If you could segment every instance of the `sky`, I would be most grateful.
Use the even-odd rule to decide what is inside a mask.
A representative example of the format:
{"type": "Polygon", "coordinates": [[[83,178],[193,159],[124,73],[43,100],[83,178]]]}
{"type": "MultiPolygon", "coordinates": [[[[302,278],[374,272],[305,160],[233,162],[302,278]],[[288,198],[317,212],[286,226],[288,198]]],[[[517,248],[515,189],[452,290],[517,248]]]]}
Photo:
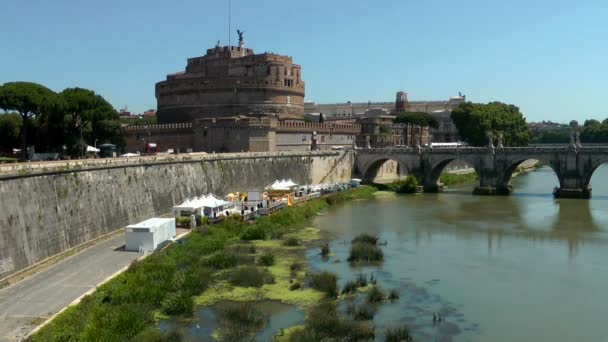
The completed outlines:
{"type": "MultiPolygon", "coordinates": [[[[608,107],[605,101],[608,90],[608,4],[605,0],[510,0],[374,0],[308,0],[304,1],[272,0],[231,0],[232,44],[238,40],[236,30],[245,31],[245,45],[257,52],[274,52],[291,56],[302,68],[302,76],[306,83],[306,100],[318,103],[384,101],[394,101],[396,91],[404,90],[411,101],[444,100],[461,92],[472,102],[502,101],[518,106],[528,121],[550,120],[560,122],[608,117],[608,107]]],[[[228,0],[53,0],[0,0],[0,21],[4,27],[0,32],[0,84],[9,81],[28,81],[40,83],[58,92],[68,87],[88,88],[103,96],[117,109],[127,106],[129,110],[138,113],[157,106],[153,87],[168,74],[183,70],[188,57],[201,56],[219,40],[226,46],[228,41],[228,0]]]]}

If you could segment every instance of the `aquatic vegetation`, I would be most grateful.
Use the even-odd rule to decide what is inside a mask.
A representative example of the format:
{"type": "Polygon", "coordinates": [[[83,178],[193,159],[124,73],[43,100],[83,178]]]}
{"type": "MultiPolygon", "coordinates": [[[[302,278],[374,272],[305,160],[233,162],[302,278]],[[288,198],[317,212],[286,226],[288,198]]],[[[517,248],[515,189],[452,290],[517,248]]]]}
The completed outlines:
{"type": "Polygon", "coordinates": [[[393,301],[399,299],[400,295],[398,291],[399,290],[394,289],[390,291],[388,295],[388,300],[393,301]]]}
{"type": "Polygon", "coordinates": [[[220,251],[217,251],[210,256],[202,260],[202,264],[207,267],[215,269],[224,269],[233,267],[237,266],[238,262],[238,257],[236,253],[224,250],[220,251]]]}
{"type": "Polygon", "coordinates": [[[375,335],[373,326],[360,322],[353,321],[339,317],[337,312],[335,303],[331,301],[322,301],[309,311],[304,328],[298,329],[292,332],[289,337],[288,341],[320,341],[324,340],[347,341],[356,341],[373,339],[375,335]]]}
{"type": "Polygon", "coordinates": [[[336,275],[332,273],[328,272],[323,272],[319,273],[311,274],[311,287],[316,290],[326,293],[327,297],[334,298],[338,296],[337,279],[336,275]]]}
{"type": "Polygon", "coordinates": [[[269,316],[256,308],[253,302],[234,302],[232,303],[227,303],[220,308],[219,312],[221,336],[221,340],[232,341],[241,341],[252,337],[253,334],[268,324],[269,320],[269,316]]]}
{"type": "Polygon", "coordinates": [[[330,251],[329,243],[325,242],[321,247],[321,255],[325,257],[327,257],[329,255],[330,251]]]}
{"type": "Polygon", "coordinates": [[[367,293],[367,298],[366,298],[369,303],[376,303],[384,301],[385,297],[385,295],[383,291],[377,286],[373,286],[367,293]]]}
{"type": "Polygon", "coordinates": [[[275,282],[275,278],[266,269],[262,269],[255,266],[247,265],[249,266],[243,266],[236,269],[229,274],[228,280],[230,284],[234,286],[251,287],[260,287],[265,284],[271,284],[275,282]]]}
{"type": "Polygon", "coordinates": [[[286,239],[284,243],[285,246],[291,246],[289,247],[299,246],[301,245],[300,241],[296,238],[294,237],[290,237],[286,239]]]}
{"type": "Polygon", "coordinates": [[[353,313],[352,314],[354,320],[359,321],[365,321],[372,320],[375,314],[375,310],[372,307],[364,305],[360,305],[355,308],[353,313]]]}
{"type": "Polygon", "coordinates": [[[385,330],[385,341],[388,342],[409,342],[413,341],[413,339],[410,334],[409,329],[405,326],[401,326],[403,327],[390,327],[385,330]]]}
{"type": "Polygon", "coordinates": [[[165,333],[162,332],[156,328],[151,327],[144,330],[134,337],[131,341],[134,342],[179,342],[183,339],[181,334],[176,331],[172,331],[165,333]]]}
{"type": "Polygon", "coordinates": [[[258,259],[258,264],[264,266],[271,266],[275,264],[275,257],[273,254],[269,253],[263,253],[258,259]]]}
{"type": "Polygon", "coordinates": [[[367,234],[361,234],[357,236],[351,241],[352,244],[359,243],[365,243],[369,244],[376,245],[379,239],[378,237],[367,234]]]}
{"type": "Polygon", "coordinates": [[[351,294],[356,292],[359,287],[356,281],[348,281],[344,286],[342,292],[342,294],[351,294]]]}
{"type": "Polygon", "coordinates": [[[384,257],[383,252],[379,246],[373,244],[358,242],[352,245],[350,250],[350,254],[348,260],[350,262],[377,262],[382,261],[384,257]]]}

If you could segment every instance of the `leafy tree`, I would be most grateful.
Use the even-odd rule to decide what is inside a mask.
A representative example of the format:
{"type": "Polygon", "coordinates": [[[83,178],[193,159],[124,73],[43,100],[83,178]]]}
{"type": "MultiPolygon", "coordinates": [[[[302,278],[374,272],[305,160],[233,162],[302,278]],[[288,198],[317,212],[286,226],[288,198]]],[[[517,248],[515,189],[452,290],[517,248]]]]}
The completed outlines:
{"type": "Polygon", "coordinates": [[[0,87],[0,108],[6,111],[14,111],[18,112],[22,119],[21,140],[21,151],[23,160],[27,159],[27,134],[30,118],[40,116],[54,108],[56,100],[56,94],[49,89],[39,84],[28,82],[8,82],[0,87]]]}
{"type": "Polygon", "coordinates": [[[486,104],[478,104],[467,102],[461,104],[452,111],[451,117],[459,132],[462,139],[472,145],[481,146],[487,144],[487,133],[495,134],[503,133],[503,144],[507,146],[522,146],[527,144],[530,137],[530,133],[524,117],[520,112],[518,107],[498,102],[493,102],[486,104]]]}
{"type": "Polygon", "coordinates": [[[18,113],[8,113],[0,115],[0,150],[7,150],[14,147],[19,145],[19,139],[21,132],[23,121],[18,113]]]}
{"type": "Polygon", "coordinates": [[[122,136],[118,114],[110,104],[101,96],[90,90],[79,88],[67,88],[59,94],[62,100],[63,110],[65,114],[63,118],[65,133],[65,142],[70,148],[72,154],[82,153],[87,144],[85,141],[93,142],[97,140],[100,144],[106,142],[120,142],[125,140],[120,138],[122,136]]]}
{"type": "Polygon", "coordinates": [[[399,114],[395,120],[395,123],[400,123],[412,125],[416,125],[424,127],[429,127],[437,129],[439,124],[435,118],[429,114],[424,112],[404,112],[399,114]]]}

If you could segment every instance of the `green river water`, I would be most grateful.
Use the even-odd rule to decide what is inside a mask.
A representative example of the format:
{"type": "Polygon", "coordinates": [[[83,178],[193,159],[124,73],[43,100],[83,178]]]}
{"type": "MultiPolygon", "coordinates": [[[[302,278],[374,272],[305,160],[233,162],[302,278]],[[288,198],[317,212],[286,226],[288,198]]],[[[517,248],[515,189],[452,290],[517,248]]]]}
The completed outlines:
{"type": "Polygon", "coordinates": [[[316,220],[315,225],[333,237],[332,248],[338,260],[322,261],[316,250],[308,253],[309,262],[315,270],[329,270],[338,273],[341,285],[360,271],[375,274],[384,289],[400,289],[401,299],[396,303],[383,305],[373,319],[380,332],[384,326],[403,322],[409,324],[417,341],[608,341],[608,167],[600,167],[592,179],[593,200],[555,200],[550,194],[559,181],[549,167],[545,167],[513,179],[515,192],[510,196],[483,197],[470,195],[474,183],[451,188],[440,194],[424,194],[412,196],[381,195],[370,201],[355,201],[331,210],[316,220]],[[379,234],[381,241],[387,241],[384,264],[379,267],[352,268],[345,262],[352,237],[363,232],[379,234]],[[432,313],[441,313],[446,319],[439,324],[432,324],[432,313]]]}

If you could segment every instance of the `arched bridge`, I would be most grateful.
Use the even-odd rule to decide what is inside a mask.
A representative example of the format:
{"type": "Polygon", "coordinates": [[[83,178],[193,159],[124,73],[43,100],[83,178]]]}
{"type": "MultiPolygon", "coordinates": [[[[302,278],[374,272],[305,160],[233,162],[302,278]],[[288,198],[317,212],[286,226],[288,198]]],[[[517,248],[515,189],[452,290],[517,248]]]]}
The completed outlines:
{"type": "Polygon", "coordinates": [[[608,161],[608,146],[578,147],[566,146],[526,147],[469,147],[447,148],[397,148],[363,149],[356,150],[356,173],[365,180],[373,179],[382,164],[388,160],[394,160],[399,164],[400,175],[409,174],[414,175],[423,186],[425,192],[438,192],[438,180],[443,170],[451,161],[460,160],[465,162],[475,169],[479,177],[479,185],[473,193],[480,194],[507,194],[511,192],[509,184],[512,174],[521,163],[530,159],[537,159],[553,169],[559,181],[559,189],[555,196],[573,198],[589,198],[591,194],[589,184],[593,173],[599,165],[608,161]]]}

